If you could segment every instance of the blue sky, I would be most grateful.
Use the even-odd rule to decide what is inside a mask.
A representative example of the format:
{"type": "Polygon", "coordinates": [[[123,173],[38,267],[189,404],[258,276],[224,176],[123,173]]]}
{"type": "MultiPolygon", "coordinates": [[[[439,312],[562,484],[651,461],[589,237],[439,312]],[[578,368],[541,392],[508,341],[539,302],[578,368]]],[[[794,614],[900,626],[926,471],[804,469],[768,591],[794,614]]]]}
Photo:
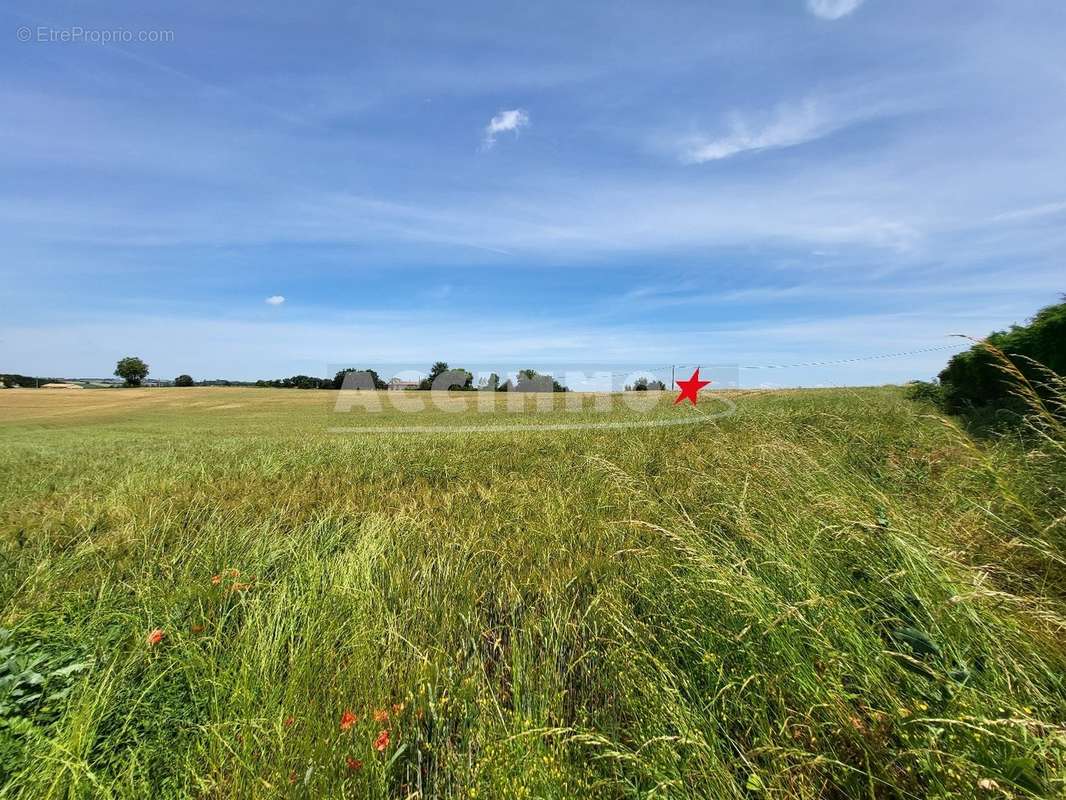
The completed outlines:
{"type": "MultiPolygon", "coordinates": [[[[325,373],[330,364],[403,362],[502,363],[790,363],[930,348],[1022,321],[1066,290],[1062,257],[1066,230],[1066,3],[801,0],[637,3],[107,3],[36,1],[3,8],[0,239],[3,243],[0,371],[72,376],[108,375],[118,357],[135,352],[151,364],[153,375],[248,378],[325,373]]],[[[878,384],[934,375],[951,351],[841,366],[743,374],[744,383],[878,384]]]]}

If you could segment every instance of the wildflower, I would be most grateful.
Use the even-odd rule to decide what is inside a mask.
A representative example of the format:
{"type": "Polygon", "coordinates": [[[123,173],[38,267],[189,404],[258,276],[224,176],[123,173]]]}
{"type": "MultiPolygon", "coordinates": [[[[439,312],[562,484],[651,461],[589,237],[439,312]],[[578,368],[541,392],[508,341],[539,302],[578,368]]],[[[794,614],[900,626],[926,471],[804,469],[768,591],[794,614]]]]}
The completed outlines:
{"type": "Polygon", "coordinates": [[[231,587],[231,591],[235,592],[247,590],[251,585],[250,583],[246,583],[234,582],[231,587]]]}
{"type": "Polygon", "coordinates": [[[406,705],[402,702],[398,703],[394,703],[391,708],[393,714],[396,715],[400,714],[404,709],[406,705]]]}
{"type": "Polygon", "coordinates": [[[909,709],[905,708],[898,709],[898,714],[901,718],[905,718],[909,717],[911,713],[909,709]]]}
{"type": "Polygon", "coordinates": [[[389,714],[387,710],[383,709],[378,709],[373,711],[373,717],[374,721],[380,723],[387,722],[389,718],[389,714]]]}
{"type": "Polygon", "coordinates": [[[147,639],[149,646],[153,646],[161,642],[165,635],[163,630],[158,628],[153,630],[148,634],[147,639]]]}
{"type": "Polygon", "coordinates": [[[217,586],[221,583],[222,578],[220,574],[216,574],[212,576],[211,581],[212,585],[217,586]]]}
{"type": "Polygon", "coordinates": [[[204,626],[199,624],[193,624],[190,629],[193,634],[197,634],[202,632],[204,630],[204,626]]]}
{"type": "Polygon", "coordinates": [[[240,573],[237,569],[231,569],[230,572],[230,577],[235,578],[239,577],[240,573]]]}
{"type": "Polygon", "coordinates": [[[287,727],[292,727],[295,723],[295,718],[292,716],[288,716],[284,721],[284,725],[287,727]]]}
{"type": "Polygon", "coordinates": [[[379,752],[383,752],[388,748],[390,741],[390,735],[388,729],[382,729],[373,742],[373,748],[379,752]]]}
{"type": "Polygon", "coordinates": [[[348,769],[352,771],[357,771],[362,768],[363,764],[361,760],[348,756],[346,759],[346,764],[348,769]]]}
{"type": "Polygon", "coordinates": [[[350,709],[346,709],[343,713],[340,720],[340,731],[346,731],[352,727],[357,721],[357,717],[350,709]]]}

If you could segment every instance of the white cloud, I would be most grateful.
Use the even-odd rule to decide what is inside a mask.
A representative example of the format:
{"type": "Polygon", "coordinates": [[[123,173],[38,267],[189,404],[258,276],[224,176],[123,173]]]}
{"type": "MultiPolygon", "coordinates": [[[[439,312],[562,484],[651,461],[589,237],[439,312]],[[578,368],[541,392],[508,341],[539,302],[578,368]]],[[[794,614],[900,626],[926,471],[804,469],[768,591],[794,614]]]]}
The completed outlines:
{"type": "Polygon", "coordinates": [[[755,129],[740,115],[734,115],[731,123],[732,133],[718,138],[693,137],[682,143],[681,160],[686,163],[703,163],[709,161],[724,159],[743,152],[795,146],[825,136],[846,125],[849,120],[830,117],[823,113],[815,102],[809,100],[799,106],[781,106],[772,121],[755,129]]]}
{"type": "Polygon", "coordinates": [[[807,9],[813,14],[823,19],[834,20],[841,18],[853,12],[861,5],[864,0],[807,0],[807,9]]]}
{"type": "Polygon", "coordinates": [[[529,125],[529,113],[522,109],[503,110],[493,117],[485,128],[483,144],[486,149],[494,145],[498,134],[512,131],[516,132],[521,128],[529,125]]]}
{"type": "Polygon", "coordinates": [[[994,222],[1000,222],[1019,221],[1055,215],[1066,211],[1066,201],[1062,202],[1057,202],[1019,209],[995,215],[990,219],[994,222]]]}
{"type": "Polygon", "coordinates": [[[270,305],[274,306],[278,306],[282,305],[285,301],[285,297],[280,295],[274,295],[266,298],[265,302],[270,305]]]}

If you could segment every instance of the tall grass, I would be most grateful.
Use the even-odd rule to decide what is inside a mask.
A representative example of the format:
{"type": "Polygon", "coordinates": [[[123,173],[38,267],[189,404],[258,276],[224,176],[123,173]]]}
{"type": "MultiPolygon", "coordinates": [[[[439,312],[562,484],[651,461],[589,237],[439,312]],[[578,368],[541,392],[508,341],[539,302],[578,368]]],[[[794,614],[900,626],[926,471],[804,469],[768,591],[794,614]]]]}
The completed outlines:
{"type": "Polygon", "coordinates": [[[1,592],[8,663],[0,684],[0,798],[203,797],[802,798],[1049,797],[1063,794],[1066,771],[1062,437],[1050,427],[1041,439],[978,441],[886,388],[865,390],[756,393],[739,398],[737,415],[705,425],[637,430],[334,436],[320,395],[264,390],[173,390],[122,408],[95,408],[99,392],[81,413],[28,415],[0,424],[1,592]]]}

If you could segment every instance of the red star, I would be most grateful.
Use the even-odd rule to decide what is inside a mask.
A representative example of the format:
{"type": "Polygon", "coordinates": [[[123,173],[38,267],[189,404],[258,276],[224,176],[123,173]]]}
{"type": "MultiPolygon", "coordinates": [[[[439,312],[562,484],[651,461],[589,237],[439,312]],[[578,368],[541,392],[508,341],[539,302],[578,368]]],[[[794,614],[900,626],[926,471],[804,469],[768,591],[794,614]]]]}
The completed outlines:
{"type": "Polygon", "coordinates": [[[691,377],[687,380],[677,381],[677,384],[681,389],[679,394],[675,400],[674,405],[678,404],[687,398],[695,406],[698,401],[698,393],[700,389],[712,383],[710,380],[701,380],[699,377],[699,368],[697,367],[691,377]]]}

